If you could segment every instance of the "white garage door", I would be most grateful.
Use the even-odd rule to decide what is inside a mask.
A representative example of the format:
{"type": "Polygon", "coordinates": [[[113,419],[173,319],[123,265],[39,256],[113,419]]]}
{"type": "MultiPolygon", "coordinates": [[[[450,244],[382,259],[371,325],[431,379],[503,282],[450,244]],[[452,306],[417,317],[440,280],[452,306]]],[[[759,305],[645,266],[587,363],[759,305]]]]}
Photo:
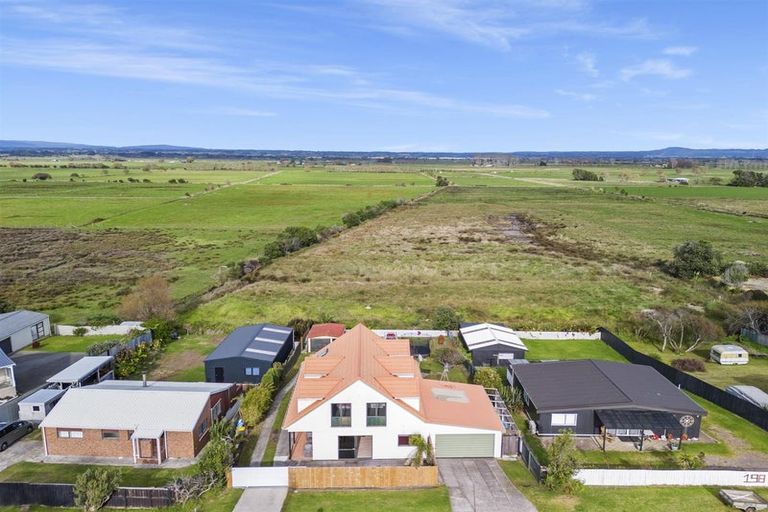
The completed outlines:
{"type": "Polygon", "coordinates": [[[467,458],[490,457],[494,457],[494,434],[436,434],[435,452],[437,457],[452,458],[467,457],[467,458]]]}

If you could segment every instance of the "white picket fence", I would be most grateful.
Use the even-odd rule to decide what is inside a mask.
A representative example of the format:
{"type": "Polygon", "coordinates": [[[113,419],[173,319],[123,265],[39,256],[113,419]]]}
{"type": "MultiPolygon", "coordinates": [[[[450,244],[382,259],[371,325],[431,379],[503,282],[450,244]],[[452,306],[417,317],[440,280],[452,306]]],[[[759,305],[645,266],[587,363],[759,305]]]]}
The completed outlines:
{"type": "Polygon", "coordinates": [[[234,467],[231,469],[232,483],[232,487],[237,488],[260,487],[288,487],[289,479],[288,467],[234,467]]]}
{"type": "Polygon", "coordinates": [[[74,330],[81,327],[86,328],[85,336],[100,335],[126,335],[135,330],[143,331],[144,329],[142,322],[129,321],[116,325],[102,326],[98,327],[94,326],[84,326],[64,325],[58,324],[55,326],[55,330],[58,335],[66,336],[70,336],[74,335],[74,330]]]}
{"type": "Polygon", "coordinates": [[[745,487],[768,487],[768,471],[716,470],[653,470],[631,469],[580,469],[574,477],[588,486],[699,486],[703,485],[712,486],[745,487]]]}

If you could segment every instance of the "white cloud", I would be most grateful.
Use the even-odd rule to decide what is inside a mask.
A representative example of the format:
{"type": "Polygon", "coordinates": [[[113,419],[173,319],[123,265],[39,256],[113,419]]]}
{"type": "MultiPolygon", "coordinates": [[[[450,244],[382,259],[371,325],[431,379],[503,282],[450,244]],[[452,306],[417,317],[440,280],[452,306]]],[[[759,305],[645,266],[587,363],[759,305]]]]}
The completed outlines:
{"type": "Polygon", "coordinates": [[[696,52],[698,48],[694,46],[674,46],[672,47],[668,47],[663,50],[663,54],[673,56],[689,56],[696,52]]]}
{"type": "Polygon", "coordinates": [[[620,73],[622,79],[627,81],[639,76],[659,76],[669,79],[680,79],[688,77],[692,73],[690,69],[681,68],[677,66],[672,62],[666,59],[648,59],[641,63],[623,68],[620,73]]]}
{"type": "Polygon", "coordinates": [[[367,4],[374,6],[385,19],[378,19],[376,28],[398,35],[414,37],[424,30],[443,33],[457,39],[502,50],[510,50],[514,41],[526,38],[540,37],[562,33],[576,33],[589,36],[626,37],[649,37],[653,33],[644,19],[632,20],[626,23],[613,20],[607,22],[591,20],[586,14],[588,2],[580,0],[518,0],[514,1],[494,0],[365,0],[367,4]]]}
{"type": "Polygon", "coordinates": [[[560,89],[556,89],[555,93],[561,96],[568,97],[581,101],[588,102],[594,101],[597,97],[596,95],[588,93],[577,93],[577,92],[560,89]]]}
{"type": "Polygon", "coordinates": [[[596,65],[596,58],[594,54],[589,52],[582,52],[576,56],[576,59],[579,64],[584,72],[593,77],[599,77],[599,71],[596,65]]]}

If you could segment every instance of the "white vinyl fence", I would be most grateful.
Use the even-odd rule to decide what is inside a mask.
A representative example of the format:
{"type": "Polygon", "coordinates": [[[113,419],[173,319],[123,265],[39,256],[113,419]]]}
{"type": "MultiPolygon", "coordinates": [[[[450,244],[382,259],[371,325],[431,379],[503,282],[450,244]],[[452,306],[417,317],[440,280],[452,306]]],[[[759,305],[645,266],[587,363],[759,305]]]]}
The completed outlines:
{"type": "Polygon", "coordinates": [[[97,327],[93,326],[56,325],[55,329],[58,335],[67,336],[74,335],[74,330],[80,327],[86,328],[85,336],[98,335],[126,335],[135,330],[145,330],[141,322],[135,322],[123,322],[118,325],[113,325],[97,327]]]}
{"type": "Polygon", "coordinates": [[[373,332],[378,336],[388,339],[423,338],[436,338],[442,335],[443,336],[458,337],[458,331],[434,330],[424,330],[412,329],[408,330],[398,329],[373,329],[373,332]]]}
{"type": "Polygon", "coordinates": [[[288,467],[234,467],[231,469],[232,481],[232,487],[237,488],[260,487],[283,487],[288,486],[289,480],[288,471],[288,467]]]}
{"type": "Polygon", "coordinates": [[[588,486],[699,486],[768,487],[768,471],[714,470],[646,470],[602,469],[580,469],[574,477],[588,486]]]}
{"type": "Polygon", "coordinates": [[[599,332],[592,333],[586,332],[572,332],[550,331],[514,331],[517,336],[524,340],[526,339],[531,340],[600,340],[601,336],[599,332]]]}

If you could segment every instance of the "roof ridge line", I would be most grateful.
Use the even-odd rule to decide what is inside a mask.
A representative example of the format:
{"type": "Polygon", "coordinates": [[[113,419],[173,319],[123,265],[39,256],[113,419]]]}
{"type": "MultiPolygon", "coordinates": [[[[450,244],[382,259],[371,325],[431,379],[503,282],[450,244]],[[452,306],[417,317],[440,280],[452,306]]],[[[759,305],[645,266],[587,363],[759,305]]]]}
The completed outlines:
{"type": "Polygon", "coordinates": [[[625,393],[618,384],[605,373],[596,363],[594,359],[587,360],[593,365],[593,367],[607,379],[621,395],[625,397],[629,403],[634,403],[634,400],[625,393]]]}

